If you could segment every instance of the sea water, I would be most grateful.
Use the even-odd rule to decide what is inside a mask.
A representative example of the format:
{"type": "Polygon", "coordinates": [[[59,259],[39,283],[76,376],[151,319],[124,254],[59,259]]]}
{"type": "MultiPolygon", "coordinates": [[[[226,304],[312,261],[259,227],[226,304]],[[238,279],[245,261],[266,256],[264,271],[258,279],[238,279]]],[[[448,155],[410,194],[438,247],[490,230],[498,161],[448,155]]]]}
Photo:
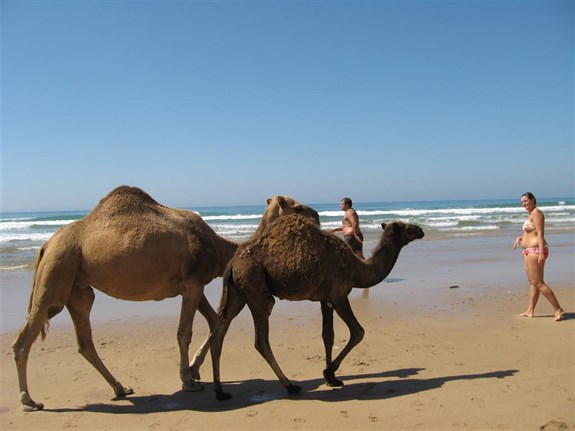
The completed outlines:
{"type": "MultiPolygon", "coordinates": [[[[367,235],[381,229],[381,224],[396,220],[419,225],[424,229],[427,238],[441,238],[492,235],[508,235],[512,232],[519,234],[527,213],[521,206],[518,199],[508,200],[472,200],[409,202],[354,203],[354,207],[359,216],[361,229],[367,235]]],[[[42,244],[60,228],[85,216],[89,211],[60,211],[54,212],[0,213],[0,272],[32,268],[35,254],[42,244]]],[[[185,208],[197,213],[220,235],[236,242],[245,241],[255,232],[265,208],[262,204],[252,206],[232,206],[185,208]]],[[[538,199],[538,207],[544,212],[546,220],[546,232],[553,233],[572,231],[575,227],[575,198],[538,199]]],[[[338,202],[328,204],[308,204],[318,211],[322,228],[329,229],[341,225],[342,213],[338,202]]]]}

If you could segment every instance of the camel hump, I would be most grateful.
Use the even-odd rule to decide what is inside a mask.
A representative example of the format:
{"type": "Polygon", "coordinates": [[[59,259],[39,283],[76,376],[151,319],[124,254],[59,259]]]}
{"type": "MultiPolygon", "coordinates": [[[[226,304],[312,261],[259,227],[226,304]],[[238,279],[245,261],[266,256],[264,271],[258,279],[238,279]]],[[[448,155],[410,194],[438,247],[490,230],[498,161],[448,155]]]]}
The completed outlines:
{"type": "Polygon", "coordinates": [[[295,232],[299,232],[303,229],[316,228],[311,231],[314,232],[318,231],[318,225],[315,219],[309,217],[298,213],[281,217],[275,220],[272,225],[276,231],[289,235],[293,235],[295,232]]]}
{"type": "Polygon", "coordinates": [[[160,204],[147,193],[143,190],[137,187],[123,185],[116,188],[103,198],[102,198],[98,204],[92,211],[92,213],[100,213],[100,212],[120,214],[125,213],[144,212],[157,209],[164,206],[160,204]]]}
{"type": "Polygon", "coordinates": [[[131,199],[143,202],[147,202],[153,204],[158,205],[158,202],[150,196],[150,195],[140,188],[126,185],[121,185],[113,190],[106,196],[100,201],[103,202],[110,199],[131,199]]]}

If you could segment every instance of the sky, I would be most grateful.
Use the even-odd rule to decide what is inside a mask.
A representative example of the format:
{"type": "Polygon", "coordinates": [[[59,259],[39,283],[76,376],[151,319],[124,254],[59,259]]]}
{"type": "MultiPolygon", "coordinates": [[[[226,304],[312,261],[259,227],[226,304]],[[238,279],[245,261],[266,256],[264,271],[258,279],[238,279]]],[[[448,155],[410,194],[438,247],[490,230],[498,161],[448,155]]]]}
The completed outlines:
{"type": "Polygon", "coordinates": [[[1,0],[1,111],[1,212],[92,209],[109,191],[122,183],[143,188],[162,204],[178,207],[264,204],[267,197],[285,193],[306,204],[338,202],[345,195],[357,202],[518,198],[527,190],[539,197],[574,197],[574,3],[570,1],[185,1],[53,1],[1,0]]]}

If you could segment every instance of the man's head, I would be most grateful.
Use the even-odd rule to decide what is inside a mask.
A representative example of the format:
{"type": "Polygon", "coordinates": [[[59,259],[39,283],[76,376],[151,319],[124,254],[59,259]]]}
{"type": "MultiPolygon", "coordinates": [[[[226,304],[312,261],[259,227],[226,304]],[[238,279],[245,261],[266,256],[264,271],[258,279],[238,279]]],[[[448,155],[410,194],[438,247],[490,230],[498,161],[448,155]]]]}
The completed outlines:
{"type": "Polygon", "coordinates": [[[350,208],[352,207],[352,201],[350,198],[346,197],[344,197],[340,202],[340,207],[345,211],[350,208]]]}

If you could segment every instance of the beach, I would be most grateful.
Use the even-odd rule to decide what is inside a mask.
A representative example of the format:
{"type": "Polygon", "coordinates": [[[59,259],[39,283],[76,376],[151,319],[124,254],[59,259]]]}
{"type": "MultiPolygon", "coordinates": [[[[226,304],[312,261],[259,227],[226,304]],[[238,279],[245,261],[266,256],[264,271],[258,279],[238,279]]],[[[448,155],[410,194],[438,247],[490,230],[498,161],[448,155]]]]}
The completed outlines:
{"type": "MultiPolygon", "coordinates": [[[[180,390],[176,336],[180,300],[132,303],[97,296],[92,315],[94,342],[105,364],[124,385],[134,388],[135,394],[117,400],[103,378],[77,352],[75,337],[66,310],[54,318],[46,341],[33,344],[29,360],[28,377],[32,398],[45,404],[45,411],[25,413],[20,410],[17,378],[11,345],[24,318],[30,288],[28,271],[3,279],[3,304],[10,289],[20,293],[22,305],[15,306],[14,319],[3,315],[2,348],[2,402],[0,413],[1,430],[86,429],[148,430],[213,429],[244,430],[252,429],[461,430],[507,429],[512,430],[552,430],[575,429],[575,298],[573,281],[574,237],[572,232],[547,236],[553,250],[546,267],[547,281],[568,313],[565,321],[553,323],[552,310],[545,298],[541,298],[534,319],[519,316],[527,307],[528,293],[520,252],[512,250],[512,237],[489,236],[418,240],[404,248],[392,273],[381,283],[368,290],[356,289],[350,295],[351,305],[366,334],[362,342],[346,357],[336,375],[346,384],[340,388],[326,387],[322,374],[326,358],[321,337],[321,316],[319,303],[277,301],[270,319],[270,341],[278,362],[291,381],[304,387],[300,395],[289,396],[265,361],[253,347],[253,324],[247,306],[234,321],[225,340],[221,362],[223,387],[234,398],[218,402],[212,389],[211,362],[209,356],[201,369],[205,391],[187,394],[180,390]]],[[[196,315],[191,353],[208,334],[204,318],[196,315]]],[[[346,326],[336,317],[334,354],[342,349],[349,335],[346,326]]],[[[221,279],[216,279],[205,288],[209,301],[216,307],[221,289],[221,279]]],[[[375,234],[366,237],[367,255],[376,242],[375,234]]],[[[9,293],[11,303],[16,300],[16,293],[9,293]]]]}

